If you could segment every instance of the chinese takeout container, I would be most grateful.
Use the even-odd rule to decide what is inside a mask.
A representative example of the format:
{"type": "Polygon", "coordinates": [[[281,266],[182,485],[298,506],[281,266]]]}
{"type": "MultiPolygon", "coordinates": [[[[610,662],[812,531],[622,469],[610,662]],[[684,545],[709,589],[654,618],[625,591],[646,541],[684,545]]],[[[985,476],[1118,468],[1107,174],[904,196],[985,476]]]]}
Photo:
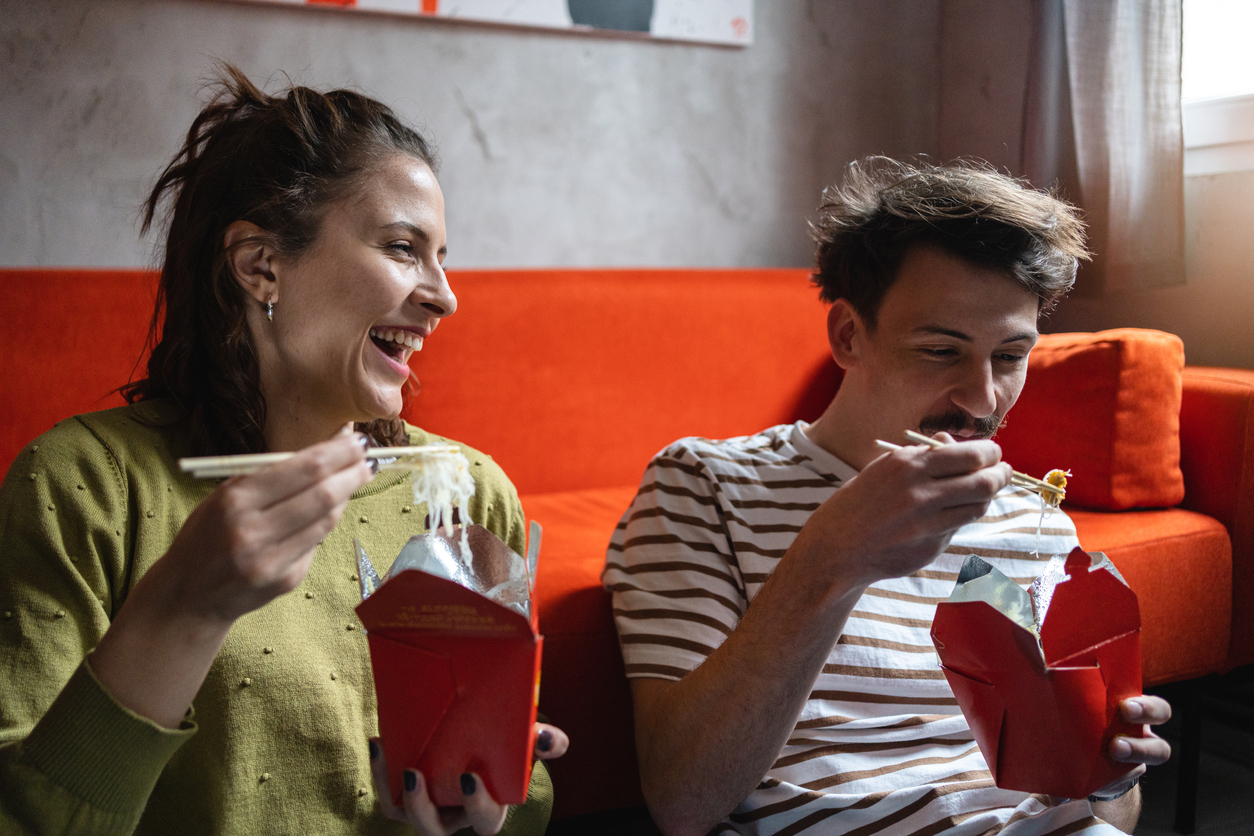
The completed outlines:
{"type": "Polygon", "coordinates": [[[1132,767],[1107,757],[1110,739],[1116,734],[1143,737],[1143,727],[1123,722],[1116,713],[1119,701],[1141,694],[1140,621],[1138,599],[1106,556],[1076,548],[1068,556],[1054,556],[1029,593],[974,554],[967,558],[950,599],[938,605],[931,633],[944,672],[999,788],[1082,799],[1126,774],[1132,767]]]}
{"type": "Polygon", "coordinates": [[[410,538],[384,580],[380,580],[360,544],[356,543],[363,600],[356,610],[367,632],[378,705],[379,729],[393,802],[401,806],[402,770],[416,769],[423,774],[431,800],[438,805],[463,805],[459,776],[470,771],[480,776],[489,794],[499,803],[520,804],[526,800],[531,771],[542,645],[531,590],[541,530],[533,521],[527,559],[520,556],[488,530],[475,524],[466,528],[470,559],[462,559],[460,526],[410,538]]]}

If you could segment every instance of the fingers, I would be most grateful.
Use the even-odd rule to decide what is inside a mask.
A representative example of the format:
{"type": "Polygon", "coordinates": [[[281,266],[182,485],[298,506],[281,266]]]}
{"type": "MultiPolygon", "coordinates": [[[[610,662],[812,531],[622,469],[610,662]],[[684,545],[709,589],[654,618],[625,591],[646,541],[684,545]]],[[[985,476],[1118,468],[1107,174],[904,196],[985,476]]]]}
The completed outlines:
{"type": "Polygon", "coordinates": [[[1129,722],[1150,725],[1159,725],[1168,721],[1172,715],[1170,704],[1162,698],[1145,695],[1126,699],[1121,702],[1119,708],[1123,719],[1129,722]]]}
{"type": "Polygon", "coordinates": [[[325,529],[314,541],[320,540],[338,523],[338,514],[333,513],[348,502],[353,492],[368,482],[372,474],[362,459],[346,468],[335,472],[295,494],[274,503],[265,510],[267,525],[275,542],[284,540],[320,521],[324,523],[325,529]]]}
{"type": "Polygon", "coordinates": [[[424,777],[418,770],[408,769],[404,771],[404,791],[403,795],[404,809],[409,822],[421,836],[446,836],[466,826],[467,819],[463,811],[448,811],[442,816],[440,811],[430,799],[424,777]]]}
{"type": "Polygon", "coordinates": [[[364,461],[364,453],[368,442],[363,434],[338,434],[333,438],[299,451],[289,459],[269,466],[238,480],[239,487],[249,493],[252,507],[263,509],[306,490],[330,476],[364,461]]]}
{"type": "Polygon", "coordinates": [[[997,444],[988,440],[977,440],[961,443],[949,443],[937,448],[923,448],[924,466],[929,476],[940,477],[969,473],[993,466],[1001,461],[1001,450],[997,444]]]}
{"type": "Polygon", "coordinates": [[[476,833],[482,836],[490,836],[499,832],[504,823],[508,807],[497,804],[491,797],[476,774],[467,773],[460,776],[466,817],[476,833]]]}
{"type": "Polygon", "coordinates": [[[1150,734],[1143,738],[1135,738],[1122,735],[1117,735],[1112,739],[1108,749],[1109,756],[1117,762],[1152,765],[1160,765],[1169,759],[1171,751],[1170,746],[1166,741],[1154,734],[1150,734]]]}
{"type": "Polygon", "coordinates": [[[565,754],[569,746],[569,738],[564,732],[552,725],[541,723],[536,723],[537,735],[535,749],[535,758],[549,760],[559,758],[565,754]]]}
{"type": "Polygon", "coordinates": [[[371,738],[368,743],[369,747],[371,769],[376,793],[383,813],[389,818],[400,821],[406,821],[406,813],[392,802],[392,793],[388,782],[386,761],[378,738],[371,738]]]}

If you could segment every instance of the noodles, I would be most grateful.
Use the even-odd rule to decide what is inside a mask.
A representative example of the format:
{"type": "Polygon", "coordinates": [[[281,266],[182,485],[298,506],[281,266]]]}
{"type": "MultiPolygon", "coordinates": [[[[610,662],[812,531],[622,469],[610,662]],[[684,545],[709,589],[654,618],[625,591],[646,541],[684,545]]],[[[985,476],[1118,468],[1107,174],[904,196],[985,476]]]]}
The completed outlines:
{"type": "Polygon", "coordinates": [[[1045,482],[1058,488],[1058,492],[1042,491],[1038,493],[1041,503],[1041,511],[1036,532],[1035,546],[1032,554],[1039,555],[1040,538],[1045,518],[1059,507],[1065,496],[1065,488],[1067,484],[1067,477],[1071,475],[1070,470],[1053,469],[1047,473],[1044,479],[1045,482]]]}
{"type": "Polygon", "coordinates": [[[430,529],[434,532],[443,527],[446,535],[452,536],[454,528],[454,508],[458,508],[461,526],[461,551],[463,561],[469,565],[470,557],[467,530],[471,522],[468,515],[468,501],[475,493],[475,485],[466,456],[459,450],[452,448],[449,452],[436,455],[428,454],[402,463],[411,470],[414,503],[427,505],[430,529]]]}

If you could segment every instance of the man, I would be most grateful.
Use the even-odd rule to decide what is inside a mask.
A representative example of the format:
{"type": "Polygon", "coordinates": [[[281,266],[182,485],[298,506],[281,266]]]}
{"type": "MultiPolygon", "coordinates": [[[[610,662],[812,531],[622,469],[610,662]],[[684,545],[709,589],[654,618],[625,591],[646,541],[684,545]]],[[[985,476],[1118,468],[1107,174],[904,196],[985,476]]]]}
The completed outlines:
{"type": "MultiPolygon", "coordinates": [[[[770,428],[757,435],[723,441],[683,439],[655,456],[612,541],[603,578],[610,591],[633,695],[642,786],[654,819],[667,834],[744,833],[1063,834],[1131,831],[1139,814],[1138,775],[1170,754],[1161,738],[1113,739],[1108,756],[1129,764],[1129,775],[1086,800],[1072,801],[997,789],[938,665],[928,634],[936,602],[949,596],[964,556],[976,552],[1022,584],[1038,575],[1047,557],[1078,545],[1074,527],[1064,514],[1050,516],[1036,546],[1040,498],[1009,485],[1011,471],[991,439],[1022,389],[1039,316],[1070,288],[1084,251],[1082,226],[1071,206],[981,167],[921,167],[876,158],[852,165],[844,185],[826,195],[815,230],[818,246],[815,282],[829,303],[828,332],[833,357],[846,373],[837,395],[818,421],[770,428]],[[901,443],[907,428],[959,443],[884,452],[876,439],[901,443]]],[[[1126,719],[1150,726],[1165,721],[1171,712],[1164,700],[1141,696],[1120,705],[1126,719]]]]}

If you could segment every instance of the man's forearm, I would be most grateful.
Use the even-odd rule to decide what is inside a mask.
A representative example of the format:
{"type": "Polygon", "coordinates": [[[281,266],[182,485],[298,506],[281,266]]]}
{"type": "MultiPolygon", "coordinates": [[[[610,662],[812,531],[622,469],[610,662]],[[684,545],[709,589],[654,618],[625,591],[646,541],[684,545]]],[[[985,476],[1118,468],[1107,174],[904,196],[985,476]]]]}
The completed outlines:
{"type": "Polygon", "coordinates": [[[735,631],[705,662],[682,681],[654,690],[659,681],[638,681],[632,688],[637,697],[637,740],[645,795],[654,816],[666,834],[703,834],[744,800],[758,785],[783,748],[825,662],[862,590],[818,581],[801,560],[790,562],[787,556],[756,597],[735,631]],[[655,692],[658,698],[650,704],[639,703],[655,692]]]}
{"type": "Polygon", "coordinates": [[[1141,797],[1140,788],[1137,784],[1131,790],[1119,798],[1108,801],[1095,801],[1091,803],[1095,815],[1124,832],[1131,834],[1134,830],[1138,821],[1141,810],[1141,797]]]}

